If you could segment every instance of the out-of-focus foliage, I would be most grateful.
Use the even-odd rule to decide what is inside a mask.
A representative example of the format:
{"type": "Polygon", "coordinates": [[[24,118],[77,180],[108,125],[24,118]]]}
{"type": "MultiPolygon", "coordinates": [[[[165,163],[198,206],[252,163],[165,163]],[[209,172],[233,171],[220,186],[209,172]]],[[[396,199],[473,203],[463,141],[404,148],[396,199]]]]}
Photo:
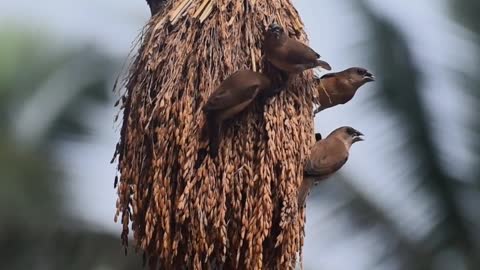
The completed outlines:
{"type": "Polygon", "coordinates": [[[379,76],[377,98],[385,105],[385,109],[390,110],[401,119],[398,123],[408,137],[407,144],[402,147],[409,150],[410,157],[414,164],[422,164],[416,168],[418,176],[422,178],[422,185],[426,185],[428,189],[436,197],[444,216],[438,227],[439,232],[432,232],[432,237],[444,236],[446,239],[440,239],[443,245],[461,248],[466,252],[471,252],[472,246],[466,222],[463,218],[462,210],[458,204],[457,198],[458,194],[454,185],[460,181],[451,177],[445,170],[440,161],[439,152],[436,148],[432,132],[434,130],[430,125],[430,117],[425,110],[420,93],[421,74],[413,59],[413,55],[402,33],[388,20],[377,15],[367,6],[362,6],[369,22],[374,39],[372,43],[372,48],[375,52],[374,57],[374,62],[381,73],[379,76]]]}
{"type": "MultiPolygon", "coordinates": [[[[411,164],[416,164],[412,171],[420,181],[417,189],[426,190],[428,195],[432,197],[441,214],[433,229],[422,239],[411,238],[399,229],[399,224],[389,218],[390,214],[360,191],[353,189],[345,189],[344,193],[350,193],[348,203],[338,212],[347,212],[353,221],[353,227],[362,228],[362,224],[368,224],[367,227],[381,227],[377,234],[383,233],[384,243],[395,243],[390,245],[391,251],[384,257],[372,266],[382,269],[392,269],[392,267],[380,267],[384,260],[395,260],[393,269],[480,269],[479,259],[480,219],[477,206],[472,206],[472,196],[478,201],[480,195],[475,189],[480,183],[479,167],[472,168],[475,172],[472,179],[455,179],[443,164],[441,154],[433,133],[434,129],[431,125],[433,118],[427,111],[421,94],[423,75],[414,57],[404,33],[388,17],[384,16],[365,1],[360,1],[357,7],[367,23],[369,32],[368,55],[372,56],[370,60],[375,67],[377,80],[377,90],[373,98],[382,105],[383,109],[397,119],[394,127],[404,139],[392,153],[406,153],[411,164]],[[355,223],[360,218],[364,223],[355,223]],[[470,197],[466,198],[466,191],[470,197]]],[[[464,82],[457,91],[465,90],[471,96],[472,124],[467,127],[477,160],[476,165],[480,164],[480,82],[478,78],[480,62],[480,2],[467,0],[452,1],[452,10],[459,22],[463,23],[472,33],[470,41],[476,49],[471,58],[476,59],[476,70],[457,70],[459,81],[464,82]]],[[[348,183],[353,181],[344,178],[344,182],[348,183]]]]}
{"type": "Polygon", "coordinates": [[[124,257],[119,238],[105,233],[94,231],[80,223],[64,208],[66,175],[55,155],[56,146],[63,139],[81,139],[88,135],[89,119],[85,119],[83,112],[97,105],[104,104],[110,100],[108,86],[114,75],[115,62],[99,53],[93,48],[87,47],[69,50],[49,43],[48,36],[27,34],[15,28],[9,31],[0,31],[0,136],[0,251],[3,269],[97,269],[101,267],[105,269],[137,269],[140,264],[134,256],[124,257]]]}
{"type": "MultiPolygon", "coordinates": [[[[468,91],[468,94],[474,104],[480,104],[480,32],[480,19],[479,15],[480,9],[480,1],[460,0],[451,0],[452,12],[454,19],[463,24],[470,32],[469,34],[470,42],[474,45],[475,53],[471,56],[476,64],[473,70],[460,70],[459,72],[458,81],[462,83],[463,88],[468,91]]],[[[471,115],[470,127],[472,130],[472,136],[471,145],[476,157],[476,164],[480,164],[480,140],[476,139],[480,137],[480,106],[475,106],[471,115]]],[[[476,183],[478,191],[480,189],[480,166],[474,166],[472,180],[476,183]]]]}
{"type": "MultiPolygon", "coordinates": [[[[452,11],[453,17],[470,31],[470,42],[474,48],[471,58],[474,64],[473,68],[458,71],[458,80],[461,84],[469,97],[472,105],[472,112],[471,112],[468,126],[471,136],[470,143],[474,158],[474,167],[472,168],[471,179],[468,179],[471,185],[467,186],[464,195],[464,200],[468,200],[473,199],[474,202],[480,203],[480,165],[480,128],[480,32],[480,16],[478,16],[480,9],[480,2],[468,0],[451,0],[452,11]]],[[[475,252],[471,253],[476,263],[475,266],[480,268],[480,235],[479,231],[480,225],[480,218],[478,214],[478,205],[470,209],[468,222],[472,225],[471,231],[473,232],[472,236],[475,246],[475,252]]]]}

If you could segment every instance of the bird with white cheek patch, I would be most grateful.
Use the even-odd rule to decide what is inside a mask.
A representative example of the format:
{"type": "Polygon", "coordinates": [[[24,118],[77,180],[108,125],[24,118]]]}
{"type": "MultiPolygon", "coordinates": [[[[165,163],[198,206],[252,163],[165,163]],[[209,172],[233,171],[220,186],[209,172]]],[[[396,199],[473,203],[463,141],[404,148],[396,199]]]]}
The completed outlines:
{"type": "Polygon", "coordinates": [[[326,62],[319,59],[320,55],[308,46],[288,36],[280,25],[274,23],[270,25],[265,34],[263,46],[266,58],[271,64],[282,71],[288,73],[283,75],[285,83],[287,83],[289,74],[297,74],[309,69],[317,67],[321,67],[327,70],[331,70],[331,66],[326,62]]]}
{"type": "Polygon", "coordinates": [[[357,67],[353,67],[343,71],[334,73],[330,73],[315,79],[316,86],[318,90],[320,106],[314,111],[314,115],[325,109],[346,103],[352,99],[360,87],[369,82],[375,81],[374,75],[364,68],[357,67]]]}
{"type": "Polygon", "coordinates": [[[317,141],[312,148],[310,155],[304,167],[304,177],[298,192],[298,207],[304,207],[306,199],[312,187],[336,172],[347,162],[349,155],[349,151],[353,143],[365,140],[360,136],[364,136],[361,132],[351,127],[345,126],[336,129],[325,138],[317,141]]]}

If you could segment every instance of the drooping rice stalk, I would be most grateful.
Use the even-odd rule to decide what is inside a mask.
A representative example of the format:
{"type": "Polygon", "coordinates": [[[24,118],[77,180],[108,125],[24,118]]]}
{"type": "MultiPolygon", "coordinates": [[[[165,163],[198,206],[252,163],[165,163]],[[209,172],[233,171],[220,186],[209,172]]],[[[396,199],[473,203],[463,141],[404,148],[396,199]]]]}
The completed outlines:
{"type": "Polygon", "coordinates": [[[128,233],[132,229],[136,248],[146,253],[150,266],[162,269],[217,269],[291,269],[298,259],[303,243],[304,217],[303,210],[297,214],[296,195],[303,173],[303,163],[314,140],[312,114],[313,84],[311,71],[295,77],[287,90],[263,103],[259,101],[224,126],[218,159],[207,157],[197,171],[194,167],[198,150],[206,143],[200,141],[200,132],[205,120],[201,108],[211,93],[226,76],[241,68],[260,69],[275,77],[278,73],[262,59],[261,49],[264,29],[274,20],[283,26],[292,35],[305,42],[306,37],[298,14],[289,0],[185,0],[168,2],[163,10],[149,21],[140,40],[140,49],[130,69],[122,99],[123,117],[120,140],[116,151],[119,161],[117,216],[123,225],[122,238],[126,246],[128,233]]]}

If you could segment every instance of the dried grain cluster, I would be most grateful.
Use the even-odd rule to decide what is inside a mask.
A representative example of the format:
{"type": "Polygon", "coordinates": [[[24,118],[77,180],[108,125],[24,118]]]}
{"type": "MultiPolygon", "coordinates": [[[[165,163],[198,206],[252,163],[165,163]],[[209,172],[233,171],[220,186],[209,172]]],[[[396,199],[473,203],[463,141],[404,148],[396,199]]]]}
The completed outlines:
{"type": "Polygon", "coordinates": [[[268,100],[266,105],[255,104],[226,126],[222,134],[222,142],[218,158],[213,160],[208,156],[198,170],[193,169],[200,146],[200,131],[205,120],[201,108],[211,93],[226,76],[241,68],[274,72],[261,57],[263,32],[274,19],[292,35],[305,42],[306,37],[297,13],[289,0],[256,1],[252,0],[187,0],[169,2],[163,11],[150,20],[141,37],[139,51],[130,69],[122,98],[123,118],[120,141],[117,146],[118,168],[118,196],[116,217],[123,225],[122,239],[126,246],[130,228],[132,228],[135,248],[145,253],[151,267],[200,269],[220,268],[229,269],[281,269],[292,268],[298,259],[303,243],[305,213],[296,214],[296,191],[303,177],[303,163],[313,142],[312,101],[314,88],[310,83],[313,75],[310,71],[297,76],[286,91],[268,100]]]}

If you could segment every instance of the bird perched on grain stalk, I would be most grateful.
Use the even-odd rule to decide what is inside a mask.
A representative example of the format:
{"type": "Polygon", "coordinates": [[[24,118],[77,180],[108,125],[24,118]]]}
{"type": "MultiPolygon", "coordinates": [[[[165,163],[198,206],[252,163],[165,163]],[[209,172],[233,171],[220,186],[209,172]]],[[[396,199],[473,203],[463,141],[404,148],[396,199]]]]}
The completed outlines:
{"type": "Polygon", "coordinates": [[[207,132],[201,137],[209,136],[209,152],[211,157],[214,158],[217,156],[220,142],[220,133],[223,121],[232,117],[244,110],[257,96],[262,91],[271,87],[270,79],[261,73],[248,70],[239,70],[232,74],[219,85],[210,96],[203,109],[206,115],[206,124],[203,133],[207,132]]]}
{"type": "Polygon", "coordinates": [[[146,0],[146,1],[150,8],[151,12],[151,16],[153,16],[161,10],[165,5],[167,0],[146,0]]]}
{"type": "Polygon", "coordinates": [[[314,115],[323,110],[340,104],[345,104],[353,98],[357,90],[366,83],[374,81],[375,79],[374,75],[364,68],[356,67],[352,67],[340,72],[326,74],[320,78],[315,79],[319,95],[320,106],[314,111],[314,115]]]}
{"type": "Polygon", "coordinates": [[[314,145],[304,167],[304,177],[298,191],[298,206],[302,208],[305,204],[305,201],[312,187],[330,176],[341,168],[346,162],[348,160],[350,147],[355,143],[363,140],[361,132],[351,127],[345,126],[336,129],[332,132],[324,139],[317,141],[314,145]]]}
{"type": "Polygon", "coordinates": [[[319,60],[320,55],[306,45],[290,37],[285,33],[283,28],[276,23],[272,23],[265,32],[264,41],[264,50],[266,58],[270,63],[287,74],[282,74],[285,82],[288,81],[288,74],[297,74],[302,72],[305,70],[317,67],[321,67],[327,70],[331,70],[331,66],[326,62],[322,60],[319,60]]]}

